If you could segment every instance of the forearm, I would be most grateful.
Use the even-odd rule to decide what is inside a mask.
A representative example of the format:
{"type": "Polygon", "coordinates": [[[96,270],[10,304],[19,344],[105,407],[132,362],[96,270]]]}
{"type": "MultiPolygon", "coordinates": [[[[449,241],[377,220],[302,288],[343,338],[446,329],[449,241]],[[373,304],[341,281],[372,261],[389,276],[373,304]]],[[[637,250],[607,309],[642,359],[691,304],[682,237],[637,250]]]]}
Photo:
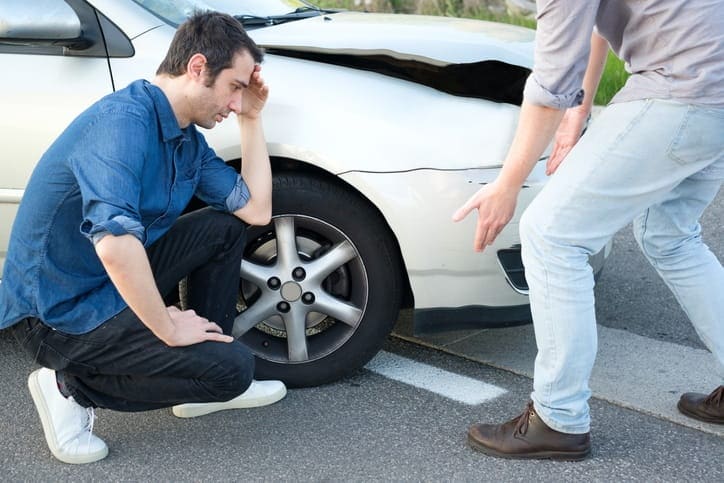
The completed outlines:
{"type": "Polygon", "coordinates": [[[158,338],[167,343],[174,327],[166,307],[156,285],[145,249],[138,239],[131,235],[124,235],[120,236],[106,235],[96,245],[96,251],[111,280],[122,297],[131,309],[139,318],[158,338]]]}
{"type": "Polygon", "coordinates": [[[609,47],[607,40],[594,32],[591,37],[591,49],[587,66],[583,81],[584,96],[583,101],[579,109],[583,111],[587,114],[590,113],[599,84],[606,64],[609,47]]]}
{"type": "Polygon", "coordinates": [[[516,133],[503,165],[501,172],[497,182],[509,189],[519,190],[546,148],[551,142],[565,111],[548,107],[536,105],[525,102],[522,105],[516,133]]]}
{"type": "Polygon", "coordinates": [[[271,215],[272,191],[272,186],[270,162],[263,130],[261,117],[251,118],[239,116],[242,144],[242,158],[241,175],[247,185],[251,196],[247,204],[235,212],[236,216],[251,224],[262,225],[267,224],[271,215]]]}

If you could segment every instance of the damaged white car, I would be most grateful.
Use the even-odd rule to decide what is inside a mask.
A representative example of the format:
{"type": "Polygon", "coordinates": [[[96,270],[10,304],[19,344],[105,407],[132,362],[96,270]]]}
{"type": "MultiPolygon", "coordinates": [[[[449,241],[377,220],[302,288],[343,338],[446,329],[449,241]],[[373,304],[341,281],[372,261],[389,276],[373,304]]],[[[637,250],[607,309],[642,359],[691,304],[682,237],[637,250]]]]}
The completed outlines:
{"type": "MultiPolygon", "coordinates": [[[[503,325],[529,319],[527,291],[519,253],[518,217],[545,182],[543,162],[533,171],[520,195],[517,213],[493,246],[481,254],[472,251],[475,216],[455,225],[450,215],[483,184],[495,179],[513,134],[525,80],[532,65],[533,30],[481,21],[446,18],[325,11],[298,0],[5,0],[0,7],[0,62],[6,75],[0,96],[3,155],[0,164],[0,268],[5,256],[10,229],[27,180],[41,154],[73,118],[94,101],[136,79],[153,77],[177,27],[194,9],[216,9],[236,16],[266,53],[263,74],[272,91],[263,118],[274,175],[273,221],[269,226],[251,228],[240,273],[238,314],[233,333],[256,354],[258,377],[282,379],[292,386],[316,385],[336,379],[366,363],[377,352],[394,325],[401,307],[413,308],[417,328],[503,325]]],[[[219,155],[236,167],[241,162],[237,127],[231,120],[204,134],[219,155]]],[[[591,261],[597,271],[604,259],[602,254],[591,261]]]]}

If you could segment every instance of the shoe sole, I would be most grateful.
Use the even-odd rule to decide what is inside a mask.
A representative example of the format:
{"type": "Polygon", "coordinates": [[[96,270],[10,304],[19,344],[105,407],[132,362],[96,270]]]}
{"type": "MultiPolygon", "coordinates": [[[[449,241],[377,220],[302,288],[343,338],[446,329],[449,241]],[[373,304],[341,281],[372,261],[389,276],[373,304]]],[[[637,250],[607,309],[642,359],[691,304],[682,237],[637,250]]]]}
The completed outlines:
{"type": "Polygon", "coordinates": [[[677,405],[678,410],[684,415],[697,420],[708,423],[717,424],[724,424],[724,419],[719,419],[711,418],[690,412],[689,410],[682,406],[680,401],[677,405]]]}
{"type": "Polygon", "coordinates": [[[85,455],[66,455],[60,452],[56,444],[57,438],[51,421],[50,412],[45,402],[40,384],[38,380],[38,371],[34,371],[30,376],[28,380],[28,386],[33,400],[40,418],[46,441],[51,452],[55,458],[65,463],[74,464],[85,464],[94,462],[102,459],[106,457],[108,453],[108,449],[106,446],[102,451],[85,455]]]}
{"type": "Polygon", "coordinates": [[[503,453],[488,447],[482,444],[468,435],[468,443],[471,448],[491,456],[509,459],[546,459],[564,461],[581,461],[587,458],[590,454],[590,447],[583,451],[576,452],[556,451],[551,450],[547,451],[541,451],[533,453],[519,453],[513,454],[503,453]]]}
{"type": "Polygon", "coordinates": [[[192,418],[201,416],[220,411],[234,409],[245,409],[265,406],[270,405],[284,398],[287,392],[285,387],[282,391],[263,398],[255,399],[254,402],[238,402],[234,404],[229,404],[229,402],[211,403],[195,403],[185,404],[173,407],[172,411],[175,416],[181,418],[192,418]]]}

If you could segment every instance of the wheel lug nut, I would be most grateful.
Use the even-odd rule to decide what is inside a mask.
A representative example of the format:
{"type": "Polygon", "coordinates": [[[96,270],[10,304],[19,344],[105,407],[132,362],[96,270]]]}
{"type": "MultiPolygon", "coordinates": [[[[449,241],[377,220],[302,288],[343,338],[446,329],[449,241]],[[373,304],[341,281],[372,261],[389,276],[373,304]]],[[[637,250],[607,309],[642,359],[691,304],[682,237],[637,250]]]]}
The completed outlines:
{"type": "Polygon", "coordinates": [[[311,304],[315,302],[315,298],[314,294],[310,292],[307,292],[302,295],[302,299],[303,303],[307,304],[311,304]]]}
{"type": "Polygon", "coordinates": [[[281,286],[281,282],[279,278],[275,277],[272,277],[268,279],[267,284],[269,288],[273,290],[277,290],[281,286]]]}
{"type": "Polygon", "coordinates": [[[288,302],[282,301],[277,304],[277,310],[280,312],[285,313],[289,312],[290,308],[290,306],[288,302]]]}
{"type": "Polygon", "coordinates": [[[306,277],[306,273],[304,269],[302,267],[298,267],[294,269],[292,273],[292,277],[297,281],[302,281],[306,277]]]}

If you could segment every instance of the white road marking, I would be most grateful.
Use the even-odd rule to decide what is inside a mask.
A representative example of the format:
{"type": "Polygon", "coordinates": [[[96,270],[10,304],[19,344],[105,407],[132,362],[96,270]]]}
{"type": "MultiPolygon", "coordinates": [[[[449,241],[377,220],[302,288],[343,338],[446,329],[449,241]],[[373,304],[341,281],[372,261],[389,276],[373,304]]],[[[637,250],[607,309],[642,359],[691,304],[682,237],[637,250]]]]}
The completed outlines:
{"type": "Polygon", "coordinates": [[[459,402],[470,405],[477,405],[506,393],[507,391],[497,386],[472,378],[460,375],[383,351],[380,351],[365,367],[369,370],[388,378],[429,391],[459,402]]]}

